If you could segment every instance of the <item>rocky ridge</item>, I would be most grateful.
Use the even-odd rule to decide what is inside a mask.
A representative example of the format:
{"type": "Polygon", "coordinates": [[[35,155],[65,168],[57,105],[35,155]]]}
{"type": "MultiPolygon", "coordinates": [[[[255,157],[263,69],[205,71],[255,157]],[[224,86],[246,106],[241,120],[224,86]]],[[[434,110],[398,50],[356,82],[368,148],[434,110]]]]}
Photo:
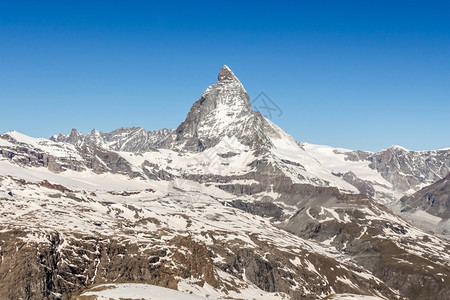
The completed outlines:
{"type": "Polygon", "coordinates": [[[101,132],[94,129],[86,135],[74,129],[67,135],[60,134],[52,136],[50,140],[57,142],[63,142],[72,144],[79,147],[85,145],[91,146],[95,145],[106,149],[115,151],[142,152],[151,151],[161,146],[162,142],[174,131],[170,129],[164,129],[149,131],[139,127],[132,127],[130,128],[121,128],[108,133],[101,132]]]}

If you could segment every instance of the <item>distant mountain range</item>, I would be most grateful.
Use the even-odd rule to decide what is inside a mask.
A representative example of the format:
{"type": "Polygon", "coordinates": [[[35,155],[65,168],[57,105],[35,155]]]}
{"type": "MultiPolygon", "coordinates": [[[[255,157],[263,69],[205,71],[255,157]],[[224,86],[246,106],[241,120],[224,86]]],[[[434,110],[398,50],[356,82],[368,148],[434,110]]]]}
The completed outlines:
{"type": "Polygon", "coordinates": [[[376,153],[336,148],[299,142],[251,107],[249,97],[243,85],[228,67],[224,66],[219,72],[218,81],[207,89],[193,105],[185,120],[177,128],[148,131],[138,127],[122,128],[106,134],[95,130],[85,134],[73,129],[69,135],[57,134],[48,139],[32,138],[14,131],[0,135],[0,251],[0,293],[7,299],[91,299],[79,294],[92,285],[120,282],[154,284],[205,297],[235,299],[317,299],[347,293],[392,299],[450,299],[450,229],[448,201],[449,189],[450,149],[417,152],[394,146],[376,153]]]}
{"type": "Polygon", "coordinates": [[[73,128],[69,135],[58,134],[53,136],[49,139],[56,142],[63,142],[72,144],[79,147],[85,145],[95,145],[113,151],[142,152],[151,151],[161,146],[163,141],[174,131],[170,129],[164,129],[151,131],[147,131],[142,128],[136,127],[130,128],[121,128],[109,133],[105,133],[94,130],[85,135],[73,128]]]}

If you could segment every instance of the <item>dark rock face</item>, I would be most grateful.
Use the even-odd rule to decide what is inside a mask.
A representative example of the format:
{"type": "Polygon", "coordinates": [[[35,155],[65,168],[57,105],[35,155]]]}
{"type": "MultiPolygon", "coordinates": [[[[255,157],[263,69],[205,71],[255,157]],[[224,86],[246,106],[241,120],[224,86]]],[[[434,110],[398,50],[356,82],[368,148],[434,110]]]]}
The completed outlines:
{"type": "Polygon", "coordinates": [[[347,182],[351,184],[356,187],[361,194],[364,194],[370,197],[374,197],[375,193],[375,190],[371,183],[367,181],[361,179],[357,177],[352,171],[343,174],[343,179],[347,182]]]}
{"type": "Polygon", "coordinates": [[[354,151],[345,153],[346,155],[346,160],[353,161],[359,161],[366,160],[374,153],[358,150],[354,151]]]}
{"type": "Polygon", "coordinates": [[[232,71],[226,66],[224,66],[220,71],[218,77],[218,81],[220,82],[233,81],[237,82],[239,81],[232,71]]]}
{"type": "Polygon", "coordinates": [[[234,207],[247,212],[264,217],[272,218],[274,220],[281,220],[283,217],[283,209],[278,206],[270,201],[264,201],[246,202],[239,200],[233,200],[230,204],[234,207]]]}
{"type": "Polygon", "coordinates": [[[99,173],[99,174],[108,172],[120,174],[124,174],[130,176],[130,178],[141,177],[141,173],[133,171],[131,166],[126,160],[116,153],[104,149],[96,146],[88,147],[84,146],[79,149],[80,154],[85,160],[84,162],[87,168],[92,169],[95,173],[99,173]]]}
{"type": "Polygon", "coordinates": [[[71,296],[80,294],[88,285],[110,282],[144,282],[176,289],[178,281],[176,277],[187,278],[195,278],[199,280],[199,284],[205,282],[214,287],[218,286],[219,282],[206,247],[189,238],[179,237],[170,242],[171,247],[187,249],[187,255],[176,252],[170,256],[165,249],[142,251],[137,244],[128,244],[108,237],[88,236],[78,236],[74,239],[63,238],[60,233],[56,232],[45,237],[46,243],[25,243],[21,239],[24,235],[24,231],[0,232],[2,260],[0,262],[0,299],[31,299],[35,300],[60,299],[72,299],[71,296]],[[63,243],[69,243],[70,249],[61,247],[63,243]],[[179,268],[174,269],[171,263],[177,263],[179,268]]]}
{"type": "Polygon", "coordinates": [[[248,279],[264,291],[273,292],[277,291],[277,285],[283,284],[280,282],[275,282],[284,277],[279,274],[280,270],[274,269],[270,263],[256,255],[251,251],[243,249],[237,252],[236,256],[232,262],[230,267],[232,268],[240,274],[245,273],[248,279]]]}
{"type": "MultiPolygon", "coordinates": [[[[261,245],[261,251],[270,251],[263,256],[250,249],[238,249],[223,268],[239,277],[243,275],[262,290],[270,292],[283,292],[289,295],[290,299],[316,299],[318,295],[331,293],[327,283],[332,285],[336,293],[366,293],[373,288],[372,283],[368,283],[349,274],[345,269],[341,269],[333,260],[314,254],[306,252],[304,254],[317,268],[321,270],[320,276],[311,269],[305,268],[296,268],[294,273],[290,273],[285,267],[291,265],[291,263],[282,251],[278,251],[273,249],[268,250],[267,245],[261,245]],[[293,291],[291,287],[297,282],[306,282],[313,285],[314,295],[297,291],[293,291]],[[353,288],[340,284],[339,277],[349,278],[356,283],[353,288]]],[[[386,286],[382,285],[377,287],[389,294],[388,297],[396,297],[385,290],[386,286]]]]}
{"type": "MultiPolygon", "coordinates": [[[[74,292],[80,291],[80,287],[74,288],[80,280],[66,273],[63,274],[58,268],[60,257],[56,249],[60,242],[58,233],[52,236],[48,236],[48,246],[40,248],[27,245],[19,239],[24,236],[24,232],[17,232],[1,232],[2,246],[1,250],[3,259],[0,265],[0,293],[3,299],[61,299],[60,293],[64,292],[70,294],[74,292]]],[[[69,299],[67,296],[62,299],[69,299]]],[[[65,271],[72,271],[68,269],[65,271]]]]}
{"type": "Polygon", "coordinates": [[[405,196],[400,200],[402,208],[402,211],[420,210],[425,211],[430,214],[441,218],[445,221],[450,218],[450,172],[446,177],[440,180],[435,183],[420,190],[414,194],[410,196],[405,196]]]}

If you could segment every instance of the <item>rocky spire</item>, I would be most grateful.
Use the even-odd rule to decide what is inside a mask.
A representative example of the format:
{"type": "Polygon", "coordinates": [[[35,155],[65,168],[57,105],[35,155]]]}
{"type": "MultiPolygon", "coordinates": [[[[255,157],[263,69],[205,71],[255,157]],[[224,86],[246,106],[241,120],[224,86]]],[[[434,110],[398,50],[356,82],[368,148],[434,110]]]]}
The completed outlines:
{"type": "Polygon", "coordinates": [[[185,120],[168,138],[162,145],[162,147],[179,150],[196,151],[200,152],[216,145],[225,137],[230,138],[234,137],[240,143],[255,148],[265,147],[270,145],[270,140],[266,134],[267,123],[262,115],[252,110],[249,97],[245,89],[239,80],[230,69],[225,64],[220,71],[218,77],[218,81],[214,84],[207,88],[200,98],[193,105],[185,120]]]}
{"type": "Polygon", "coordinates": [[[224,65],[220,71],[218,76],[218,80],[219,82],[234,81],[239,82],[238,78],[237,78],[228,66],[224,65]]]}

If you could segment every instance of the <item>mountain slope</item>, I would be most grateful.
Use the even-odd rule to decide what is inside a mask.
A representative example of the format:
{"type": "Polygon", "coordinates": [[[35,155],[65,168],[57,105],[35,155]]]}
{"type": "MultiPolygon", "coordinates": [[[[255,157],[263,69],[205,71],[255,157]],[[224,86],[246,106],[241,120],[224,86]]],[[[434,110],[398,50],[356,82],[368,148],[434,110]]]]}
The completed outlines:
{"type": "Polygon", "coordinates": [[[107,173],[127,175],[131,179],[142,175],[133,170],[133,166],[125,159],[117,153],[95,145],[91,146],[83,145],[79,147],[65,143],[59,143],[41,138],[32,138],[11,130],[10,132],[0,135],[0,153],[3,158],[7,159],[12,163],[21,167],[46,167],[49,171],[57,173],[69,171],[82,172],[89,171],[99,174],[107,173]]]}
{"type": "Polygon", "coordinates": [[[429,186],[422,189],[414,194],[410,196],[402,197],[401,202],[405,211],[409,209],[418,208],[420,207],[423,210],[431,214],[446,220],[450,219],[450,211],[447,209],[450,204],[450,172],[446,177],[429,186]]]}
{"type": "Polygon", "coordinates": [[[161,146],[162,142],[171,134],[173,130],[165,129],[150,131],[145,131],[143,128],[135,127],[129,128],[121,128],[108,133],[104,133],[96,130],[93,130],[89,133],[85,135],[73,128],[69,135],[58,134],[51,137],[50,140],[57,142],[64,142],[72,144],[76,146],[91,145],[102,147],[108,150],[135,152],[145,152],[161,146]]]}
{"type": "Polygon", "coordinates": [[[0,281],[4,284],[0,294],[14,298],[53,299],[80,292],[89,284],[107,283],[119,279],[123,282],[144,282],[191,291],[199,295],[212,294],[218,297],[246,298],[250,295],[261,294],[263,298],[315,299],[334,293],[350,293],[383,296],[394,299],[398,291],[412,299],[414,294],[422,299],[428,298],[430,290],[444,298],[448,296],[449,265],[448,242],[422,232],[363,196],[341,195],[337,189],[295,185],[291,187],[302,200],[291,204],[298,208],[296,213],[280,224],[285,230],[277,228],[264,208],[265,199],[250,201],[252,195],[237,197],[220,188],[180,179],[157,181],[138,177],[133,179],[120,174],[69,171],[54,173],[42,167],[21,167],[6,158],[0,161],[1,248],[0,281]],[[240,203],[248,203],[263,208],[261,217],[245,212],[250,206],[235,208],[240,203]],[[12,266],[30,264],[37,273],[27,273],[27,269],[12,266]],[[423,280],[421,293],[413,292],[413,286],[423,280]],[[17,285],[28,288],[18,291],[17,285]],[[375,269],[373,263],[384,268],[375,269]],[[411,284],[403,284],[406,277],[411,284]],[[41,281],[42,275],[48,279],[41,281]]]}
{"type": "Polygon", "coordinates": [[[293,299],[316,298],[336,292],[349,292],[394,297],[396,293],[370,274],[348,263],[340,262],[338,253],[317,243],[302,239],[277,228],[266,219],[246,213],[224,204],[232,196],[217,190],[215,198],[203,193],[183,191],[172,182],[131,181],[125,178],[116,178],[113,185],[108,181],[102,181],[103,175],[93,175],[89,181],[98,184],[78,190],[79,183],[86,177],[62,174],[54,175],[54,182],[39,181],[39,170],[35,170],[33,175],[23,171],[21,177],[34,177],[33,181],[22,180],[18,170],[15,176],[0,176],[1,220],[2,259],[0,265],[0,293],[9,298],[64,299],[90,285],[115,281],[145,282],[201,294],[207,292],[215,296],[237,298],[246,298],[250,295],[262,295],[260,299],[271,297],[278,299],[288,296],[293,299]],[[28,264],[31,268],[13,267],[28,264]]]}
{"type": "Polygon", "coordinates": [[[410,196],[405,196],[401,198],[398,204],[398,209],[402,215],[420,225],[425,226],[443,235],[448,235],[450,231],[450,172],[446,177],[429,186],[423,188],[410,196]]]}
{"type": "MultiPolygon", "coordinates": [[[[369,295],[393,299],[444,299],[450,297],[450,245],[448,241],[418,229],[379,203],[403,195],[395,179],[404,171],[416,175],[445,170],[446,165],[444,156],[435,157],[436,169],[415,168],[416,158],[426,159],[429,154],[392,151],[377,159],[377,154],[299,143],[276,125],[251,109],[248,95],[240,82],[227,66],[220,70],[218,82],[208,88],[191,109],[185,121],[174,131],[157,138],[160,148],[149,148],[149,134],[138,128],[121,129],[108,134],[93,132],[85,136],[75,131],[60,142],[31,138],[13,131],[0,135],[0,252],[0,294],[11,298],[68,299],[94,284],[115,283],[145,283],[176,289],[197,295],[231,299],[318,299],[338,293],[369,295]],[[396,176],[389,176],[392,165],[396,176]]],[[[414,189],[414,180],[405,180],[414,189]]]]}
{"type": "Polygon", "coordinates": [[[410,151],[398,146],[393,146],[390,148],[376,153],[368,158],[371,168],[376,170],[387,180],[392,183],[397,190],[404,192],[416,191],[423,187],[431,184],[445,177],[450,171],[450,149],[446,149],[427,151],[410,151]]]}

